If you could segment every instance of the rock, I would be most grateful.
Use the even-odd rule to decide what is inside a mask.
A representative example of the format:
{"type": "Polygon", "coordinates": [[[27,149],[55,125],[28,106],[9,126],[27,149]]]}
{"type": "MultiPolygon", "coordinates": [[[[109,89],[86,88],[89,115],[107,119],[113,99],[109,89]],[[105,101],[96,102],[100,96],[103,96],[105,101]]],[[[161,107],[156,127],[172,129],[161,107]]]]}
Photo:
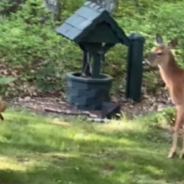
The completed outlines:
{"type": "Polygon", "coordinates": [[[30,96],[26,96],[23,101],[27,102],[30,101],[31,101],[31,97],[30,96]]]}
{"type": "Polygon", "coordinates": [[[19,97],[18,100],[18,102],[23,102],[25,100],[23,98],[19,97]]]}
{"type": "Polygon", "coordinates": [[[157,108],[157,111],[160,111],[164,109],[162,108],[166,107],[162,104],[159,104],[157,108]]]}

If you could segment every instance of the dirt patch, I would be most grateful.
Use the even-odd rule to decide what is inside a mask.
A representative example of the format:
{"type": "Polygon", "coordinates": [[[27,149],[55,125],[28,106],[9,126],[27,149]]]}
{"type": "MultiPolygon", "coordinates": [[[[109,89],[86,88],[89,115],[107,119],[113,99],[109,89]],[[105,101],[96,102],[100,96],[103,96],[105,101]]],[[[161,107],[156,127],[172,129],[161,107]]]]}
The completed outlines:
{"type": "MultiPolygon", "coordinates": [[[[34,97],[28,96],[20,98],[13,98],[15,99],[11,101],[12,106],[17,107],[23,107],[37,112],[46,113],[46,109],[51,109],[56,112],[55,113],[59,114],[60,111],[65,112],[67,113],[65,114],[73,114],[87,112],[91,114],[91,116],[95,117],[99,117],[101,115],[100,111],[83,111],[79,110],[72,106],[66,103],[63,97],[61,96],[51,95],[47,97],[49,95],[43,95],[40,97],[34,97]]],[[[142,100],[138,103],[133,102],[133,101],[126,99],[123,94],[120,96],[112,97],[112,101],[119,102],[121,103],[121,109],[123,114],[130,118],[131,118],[136,115],[143,115],[149,112],[156,111],[158,111],[167,106],[171,106],[173,105],[170,99],[169,99],[167,90],[163,88],[162,87],[158,93],[153,95],[149,95],[143,94],[142,96],[142,100]]]]}

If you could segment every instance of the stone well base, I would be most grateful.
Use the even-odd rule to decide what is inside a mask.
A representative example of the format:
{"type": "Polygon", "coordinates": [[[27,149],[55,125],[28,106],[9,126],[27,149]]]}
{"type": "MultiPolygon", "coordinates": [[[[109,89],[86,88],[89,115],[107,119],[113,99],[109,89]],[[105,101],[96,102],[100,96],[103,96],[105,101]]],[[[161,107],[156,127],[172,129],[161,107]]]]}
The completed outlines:
{"type": "Polygon", "coordinates": [[[75,106],[79,109],[84,110],[101,110],[103,101],[104,102],[109,102],[110,100],[110,92],[113,78],[110,76],[106,74],[101,74],[100,78],[97,79],[81,77],[79,72],[72,72],[66,74],[66,101],[70,104],[75,106]]]}

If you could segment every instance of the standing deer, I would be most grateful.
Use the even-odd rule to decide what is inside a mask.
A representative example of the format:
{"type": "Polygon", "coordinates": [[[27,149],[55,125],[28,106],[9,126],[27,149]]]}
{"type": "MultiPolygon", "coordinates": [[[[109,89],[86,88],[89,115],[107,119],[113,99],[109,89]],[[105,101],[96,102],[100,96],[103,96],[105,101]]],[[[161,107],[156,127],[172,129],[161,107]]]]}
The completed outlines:
{"type": "MultiPolygon", "coordinates": [[[[171,50],[173,48],[177,45],[177,40],[176,38],[171,40],[166,44],[163,43],[163,41],[162,37],[158,34],[156,34],[156,41],[157,45],[153,48],[146,58],[146,62],[152,66],[158,66],[161,77],[169,91],[169,93],[170,97],[176,108],[176,119],[174,127],[174,131],[172,139],[172,145],[170,151],[167,158],[171,158],[175,155],[178,141],[178,138],[179,130],[184,123],[184,69],[179,67],[176,62],[171,50]]],[[[183,159],[184,153],[184,136],[183,134],[183,139],[182,148],[179,157],[183,159]]]]}

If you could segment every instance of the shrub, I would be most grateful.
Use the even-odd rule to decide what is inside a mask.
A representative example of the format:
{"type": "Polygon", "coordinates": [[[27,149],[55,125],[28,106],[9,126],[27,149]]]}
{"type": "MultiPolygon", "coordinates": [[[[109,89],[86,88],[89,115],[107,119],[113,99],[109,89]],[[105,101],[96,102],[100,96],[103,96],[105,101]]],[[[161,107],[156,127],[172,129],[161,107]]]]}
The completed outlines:
{"type": "MultiPolygon", "coordinates": [[[[18,80],[27,81],[33,81],[38,90],[44,90],[61,89],[63,86],[63,78],[66,71],[79,70],[81,69],[81,64],[82,54],[79,48],[75,44],[55,33],[55,28],[57,23],[53,21],[53,15],[48,12],[42,5],[42,0],[27,0],[21,4],[19,9],[8,16],[1,16],[0,19],[1,24],[0,29],[0,62],[8,64],[10,67],[18,69],[19,72],[17,78],[18,80]],[[44,16],[48,16],[44,24],[40,23],[40,19],[44,16]],[[33,2],[35,6],[31,6],[33,2]]],[[[157,7],[155,1],[141,0],[139,2],[139,11],[137,11],[135,6],[134,1],[127,2],[121,1],[119,4],[119,9],[113,16],[128,35],[131,31],[142,33],[146,40],[144,51],[146,53],[153,46],[155,33],[160,32],[166,40],[175,36],[179,38],[179,45],[177,48],[175,53],[180,64],[182,65],[184,52],[181,48],[184,46],[184,35],[183,31],[184,23],[183,17],[184,13],[182,9],[184,2],[182,1],[161,1],[157,7]]],[[[127,48],[121,45],[116,45],[107,53],[106,60],[103,64],[103,71],[113,76],[118,84],[117,87],[123,84],[123,75],[126,71],[126,62],[127,48]]],[[[62,21],[84,2],[84,0],[77,1],[75,0],[62,1],[62,21]]],[[[8,7],[7,2],[0,10],[1,12],[3,7],[8,7]]],[[[149,75],[143,75],[146,77],[149,79],[149,75]]],[[[3,5],[4,1],[2,1],[0,5],[3,5]]]]}

